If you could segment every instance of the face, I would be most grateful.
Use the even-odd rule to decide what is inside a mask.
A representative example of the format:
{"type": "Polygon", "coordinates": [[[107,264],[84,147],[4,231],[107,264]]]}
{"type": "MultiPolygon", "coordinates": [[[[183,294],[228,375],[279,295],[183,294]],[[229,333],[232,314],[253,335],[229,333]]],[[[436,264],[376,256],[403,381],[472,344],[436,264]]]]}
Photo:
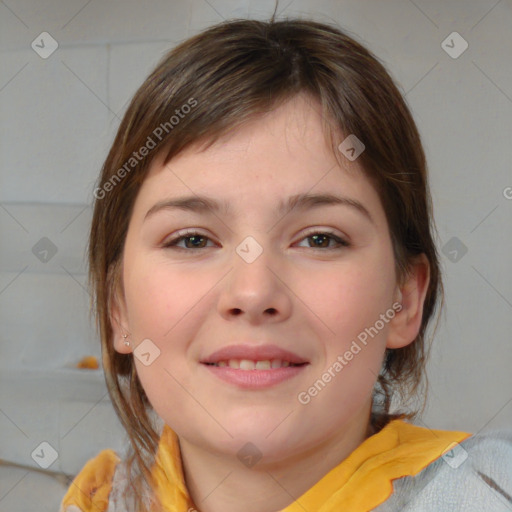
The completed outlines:
{"type": "Polygon", "coordinates": [[[155,160],[136,200],[127,235],[122,271],[124,299],[115,308],[116,351],[125,353],[136,349],[134,359],[139,378],[155,411],[186,442],[214,453],[235,455],[247,441],[254,443],[269,463],[314,448],[357,424],[367,426],[372,392],[386,348],[406,344],[399,332],[399,319],[404,315],[392,307],[401,299],[388,227],[379,196],[354,160],[341,168],[324,139],[318,106],[299,96],[263,117],[244,126],[201,153],[198,147],[188,148],[164,166],[162,158],[155,160]],[[206,196],[222,206],[218,209],[201,208],[198,202],[178,208],[170,202],[189,197],[206,196]],[[301,201],[291,210],[285,208],[290,198],[304,194],[342,197],[339,202],[301,201]],[[123,346],[122,333],[129,333],[131,348],[123,346]]]}

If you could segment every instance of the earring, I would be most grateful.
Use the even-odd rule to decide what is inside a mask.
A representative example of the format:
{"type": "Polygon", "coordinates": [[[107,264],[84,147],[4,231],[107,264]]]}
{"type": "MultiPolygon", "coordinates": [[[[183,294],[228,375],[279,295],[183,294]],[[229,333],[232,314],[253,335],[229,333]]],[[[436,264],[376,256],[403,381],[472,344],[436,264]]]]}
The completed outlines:
{"type": "Polygon", "coordinates": [[[123,334],[122,336],[124,340],[124,344],[127,346],[131,345],[130,344],[130,342],[125,339],[129,336],[127,334],[123,334]]]}

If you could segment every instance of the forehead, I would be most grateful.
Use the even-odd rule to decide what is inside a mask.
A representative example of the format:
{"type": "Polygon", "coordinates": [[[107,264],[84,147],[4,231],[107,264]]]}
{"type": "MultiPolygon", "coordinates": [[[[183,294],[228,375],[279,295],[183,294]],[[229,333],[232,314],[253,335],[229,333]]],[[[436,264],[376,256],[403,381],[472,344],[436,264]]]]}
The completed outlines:
{"type": "MultiPolygon", "coordinates": [[[[257,159],[262,163],[258,169],[263,171],[263,163],[268,167],[274,161],[277,166],[280,161],[295,162],[297,167],[305,158],[308,164],[316,163],[323,168],[334,165],[336,161],[324,133],[321,106],[316,100],[305,94],[300,94],[287,99],[284,103],[267,113],[261,113],[247,120],[241,125],[228,128],[210,147],[206,148],[211,139],[207,137],[191,144],[168,162],[173,168],[185,160],[208,161],[213,165],[217,163],[226,165],[233,161],[245,161],[257,159]]],[[[349,172],[360,173],[361,169],[358,165],[343,157],[343,169],[349,172]]],[[[160,154],[151,167],[150,172],[157,172],[162,167],[164,155],[160,154]]],[[[344,137],[339,133],[340,143],[344,137]]],[[[281,175],[287,171],[283,167],[281,175]]],[[[335,123],[329,122],[333,128],[335,123]]]]}
{"type": "MultiPolygon", "coordinates": [[[[320,105],[304,96],[296,96],[269,113],[257,117],[223,135],[205,151],[204,141],[190,145],[164,165],[164,154],[159,155],[153,162],[140,192],[144,199],[157,200],[174,197],[201,195],[217,198],[227,214],[251,204],[258,204],[261,209],[268,203],[272,203],[273,209],[282,208],[290,196],[308,193],[335,193],[367,203],[369,209],[373,209],[375,218],[383,215],[379,197],[372,184],[356,161],[350,161],[343,156],[335,157],[324,133],[320,105]]],[[[340,142],[345,138],[340,133],[340,142]]]]}

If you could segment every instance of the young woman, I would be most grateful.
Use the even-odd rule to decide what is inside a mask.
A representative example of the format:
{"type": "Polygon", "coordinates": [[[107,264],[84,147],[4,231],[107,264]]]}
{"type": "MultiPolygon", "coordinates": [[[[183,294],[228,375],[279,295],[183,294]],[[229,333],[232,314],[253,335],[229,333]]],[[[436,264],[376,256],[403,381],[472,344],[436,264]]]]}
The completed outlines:
{"type": "Polygon", "coordinates": [[[442,292],[425,158],[417,128],[397,87],[377,58],[338,28],[311,20],[233,20],[213,27],[179,45],[165,57],[136,93],[121,123],[98,182],[90,240],[90,271],[102,341],[103,365],[112,402],[131,440],[131,450],[126,460],[107,449],[86,464],[63,499],[61,511],[286,512],[313,511],[512,510],[512,434],[476,436],[463,432],[432,430],[409,423],[417,411],[391,412],[391,399],[396,396],[406,402],[420,392],[428,350],[426,331],[438,307],[442,292]]]}

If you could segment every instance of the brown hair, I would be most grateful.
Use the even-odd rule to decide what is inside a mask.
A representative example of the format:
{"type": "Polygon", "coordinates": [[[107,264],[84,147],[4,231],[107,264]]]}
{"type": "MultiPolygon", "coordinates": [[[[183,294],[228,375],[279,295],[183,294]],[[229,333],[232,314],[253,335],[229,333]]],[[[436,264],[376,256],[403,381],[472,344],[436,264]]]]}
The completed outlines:
{"type": "MultiPolygon", "coordinates": [[[[393,418],[414,419],[418,411],[390,414],[391,399],[397,395],[404,401],[416,395],[424,378],[427,357],[426,328],[443,294],[438,256],[432,235],[435,231],[425,158],[418,130],[404,99],[385,68],[373,54],[337,27],[314,21],[294,19],[274,21],[275,13],[269,22],[253,20],[231,20],[212,27],[178,45],[164,57],[136,93],[122,120],[112,147],[104,164],[98,185],[89,244],[90,280],[96,300],[95,306],[101,337],[103,366],[112,403],[130,439],[129,469],[134,463],[140,472],[133,482],[137,497],[142,496],[142,478],[150,486],[150,471],[160,436],[150,418],[154,413],[137,375],[132,356],[114,351],[110,309],[112,299],[122,288],[120,272],[124,244],[135,198],[155,157],[165,151],[165,163],[192,143],[204,140],[210,146],[222,135],[260,114],[270,111],[299,93],[304,93],[321,105],[325,136],[339,162],[347,164],[336,147],[341,141],[339,134],[355,134],[366,146],[358,161],[378,192],[387,216],[399,281],[403,282],[414,256],[425,253],[430,265],[430,278],[420,331],[414,342],[402,348],[386,351],[382,368],[374,392],[374,407],[371,419],[372,433],[377,432],[393,418]],[[153,144],[159,146],[142,157],[141,147],[149,148],[153,144]]],[[[145,510],[139,502],[137,510],[145,510]]]]}

